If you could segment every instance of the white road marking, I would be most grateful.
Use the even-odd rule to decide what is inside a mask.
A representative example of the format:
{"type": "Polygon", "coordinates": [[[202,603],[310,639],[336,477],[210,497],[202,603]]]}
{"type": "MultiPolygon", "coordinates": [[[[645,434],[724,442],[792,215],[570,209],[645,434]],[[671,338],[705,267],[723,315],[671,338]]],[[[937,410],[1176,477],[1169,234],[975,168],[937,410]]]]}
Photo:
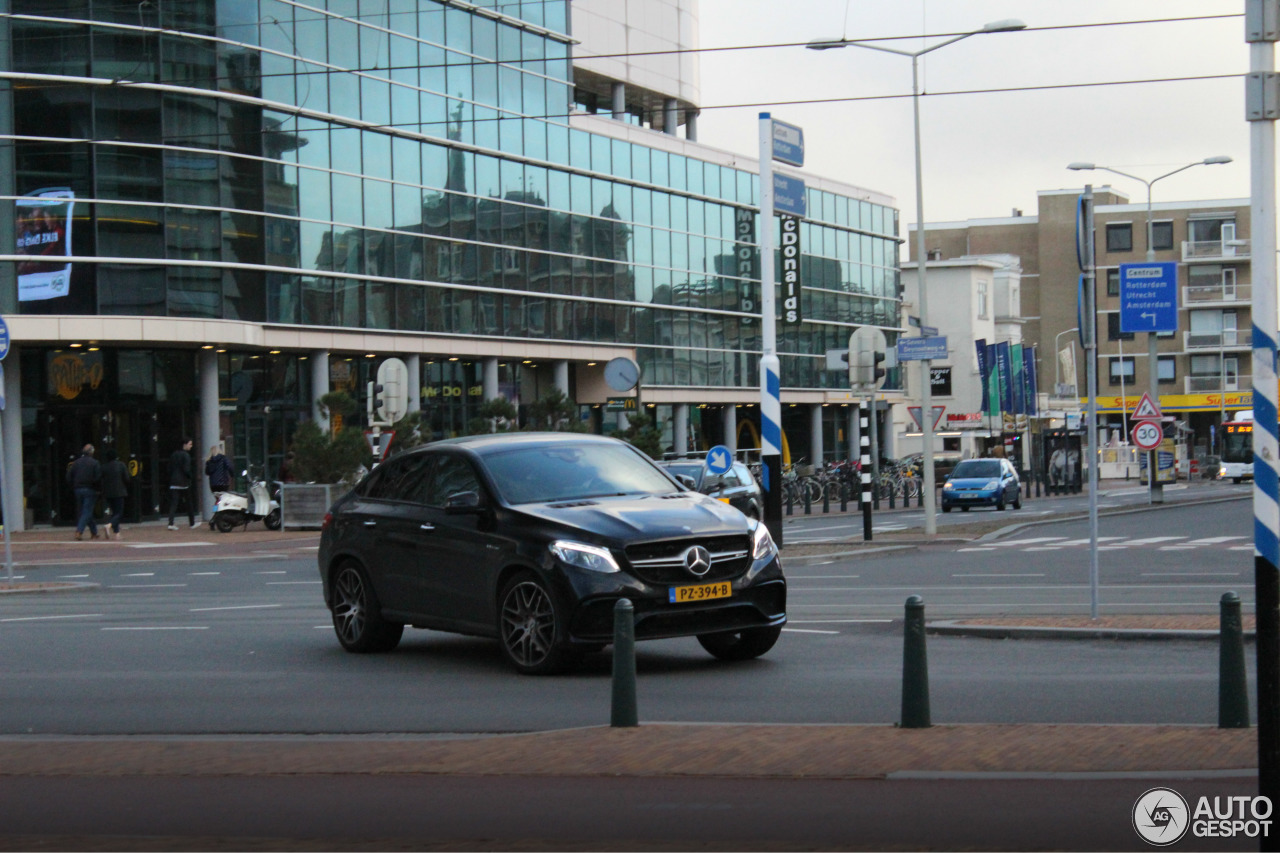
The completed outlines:
{"type": "Polygon", "coordinates": [[[187,587],[186,583],[175,583],[171,584],[118,584],[110,585],[110,588],[135,589],[158,588],[187,587]]]}
{"type": "Polygon", "coordinates": [[[187,573],[191,576],[219,576],[222,572],[212,571],[208,571],[206,572],[195,572],[187,573]]]}
{"type": "Polygon", "coordinates": [[[1248,538],[1244,536],[1220,536],[1218,537],[1209,537],[1192,540],[1190,544],[1221,544],[1230,541],[1248,538]]]}
{"type": "Polygon", "coordinates": [[[318,585],[322,583],[320,580],[315,580],[311,581],[289,581],[281,582],[277,581],[273,582],[266,582],[266,585],[318,585]]]}
{"type": "Polygon", "coordinates": [[[831,635],[838,634],[841,632],[837,631],[810,629],[798,629],[785,627],[781,630],[785,632],[799,633],[822,634],[831,635]]]}
{"type": "Polygon", "coordinates": [[[278,575],[287,574],[287,571],[281,570],[275,570],[271,571],[258,571],[253,574],[266,575],[278,575]]]}
{"type": "Polygon", "coordinates": [[[1044,573],[972,573],[968,574],[952,574],[952,578],[964,578],[968,577],[977,578],[1005,578],[1028,577],[1046,577],[1044,573]]]}
{"type": "Polygon", "coordinates": [[[835,619],[813,620],[789,620],[787,624],[843,624],[866,623],[888,624],[895,620],[889,619],[880,619],[868,618],[866,619],[835,619]]]}
{"type": "Polygon", "coordinates": [[[232,610],[255,609],[266,609],[279,608],[283,605],[277,604],[269,604],[265,605],[226,606],[222,607],[202,608],[195,608],[188,611],[190,612],[206,612],[232,610]]]}
{"type": "Polygon", "coordinates": [[[1035,544],[1055,542],[1060,542],[1066,540],[1066,537],[1056,536],[1049,536],[1045,537],[1040,537],[1012,540],[1002,542],[992,543],[993,546],[1002,547],[1016,547],[1035,544]]]}
{"type": "Polygon", "coordinates": [[[190,542],[156,543],[126,543],[126,547],[137,549],[171,548],[178,547],[199,547],[212,546],[214,543],[200,541],[192,541],[190,542]]]}
{"type": "Polygon", "coordinates": [[[1166,542],[1185,539],[1188,537],[1182,536],[1158,536],[1139,539],[1128,540],[1125,544],[1130,546],[1139,545],[1155,544],[1161,542],[1166,542]]]}
{"type": "Polygon", "coordinates": [[[996,550],[994,547],[972,547],[970,548],[962,548],[956,550],[960,553],[969,552],[990,552],[996,550]]]}
{"type": "Polygon", "coordinates": [[[88,574],[79,574],[75,575],[69,575],[57,576],[61,579],[76,579],[87,578],[91,576],[88,574]]]}
{"type": "Polygon", "coordinates": [[[140,572],[138,573],[128,573],[121,576],[123,577],[154,577],[156,573],[154,572],[140,572]]]}
{"type": "Polygon", "coordinates": [[[143,626],[139,627],[104,627],[100,629],[103,631],[161,631],[204,630],[208,630],[208,626],[143,626]]]}
{"type": "Polygon", "coordinates": [[[104,614],[96,613],[90,614],[75,614],[48,616],[14,617],[0,619],[0,622],[14,622],[37,621],[88,618],[100,618],[104,614]]]}
{"type": "Polygon", "coordinates": [[[1232,577],[1239,576],[1242,572],[1145,572],[1141,576],[1160,577],[1232,577]]]}

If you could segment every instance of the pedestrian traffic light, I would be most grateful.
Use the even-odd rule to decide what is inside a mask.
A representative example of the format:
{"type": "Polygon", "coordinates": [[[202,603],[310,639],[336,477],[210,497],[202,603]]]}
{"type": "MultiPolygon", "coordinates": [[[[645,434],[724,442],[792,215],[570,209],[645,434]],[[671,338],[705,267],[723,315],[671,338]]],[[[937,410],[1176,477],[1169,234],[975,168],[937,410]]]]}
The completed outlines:
{"type": "Polygon", "coordinates": [[[377,422],[378,414],[384,406],[383,396],[384,392],[384,384],[371,381],[367,383],[367,407],[368,419],[370,424],[377,422]]]}

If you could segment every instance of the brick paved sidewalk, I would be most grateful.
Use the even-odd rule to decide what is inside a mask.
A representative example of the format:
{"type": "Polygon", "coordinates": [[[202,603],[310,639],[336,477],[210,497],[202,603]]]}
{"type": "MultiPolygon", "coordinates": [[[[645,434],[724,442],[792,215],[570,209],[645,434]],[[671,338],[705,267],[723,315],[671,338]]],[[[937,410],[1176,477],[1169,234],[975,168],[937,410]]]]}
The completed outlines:
{"type": "Polygon", "coordinates": [[[629,728],[598,727],[526,734],[449,738],[309,736],[263,737],[0,737],[0,776],[185,776],[291,774],[382,774],[786,778],[882,778],[901,773],[1122,774],[1146,772],[1195,773],[1210,771],[1247,774],[1257,767],[1256,730],[1195,726],[1101,725],[941,725],[926,729],[905,729],[884,725],[713,725],[658,723],[629,728]]]}

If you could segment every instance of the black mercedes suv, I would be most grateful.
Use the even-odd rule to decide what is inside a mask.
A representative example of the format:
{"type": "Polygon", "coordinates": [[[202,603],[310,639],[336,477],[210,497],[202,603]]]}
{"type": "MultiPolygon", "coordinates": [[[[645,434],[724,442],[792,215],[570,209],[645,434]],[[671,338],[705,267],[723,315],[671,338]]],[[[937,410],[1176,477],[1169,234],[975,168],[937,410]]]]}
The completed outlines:
{"type": "Polygon", "coordinates": [[[776,547],[764,526],[723,503],[683,486],[632,446],[611,438],[573,433],[505,433],[440,441],[391,457],[335,503],[325,518],[318,558],[325,599],[340,643],[351,652],[385,652],[395,648],[407,626],[497,638],[508,659],[520,673],[543,674],[564,671],[585,653],[601,649],[612,641],[614,604],[625,597],[634,604],[636,640],[694,636],[710,654],[729,661],[759,657],[774,645],[786,620],[786,584],[776,547]]]}

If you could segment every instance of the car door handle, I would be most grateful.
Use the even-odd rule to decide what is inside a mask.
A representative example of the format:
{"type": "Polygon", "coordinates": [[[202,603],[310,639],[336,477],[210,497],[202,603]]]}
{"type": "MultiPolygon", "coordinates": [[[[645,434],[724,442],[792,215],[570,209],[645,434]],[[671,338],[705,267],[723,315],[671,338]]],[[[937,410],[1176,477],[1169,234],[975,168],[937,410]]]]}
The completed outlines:
{"type": "Polygon", "coordinates": [[[435,528],[435,526],[429,523],[422,523],[419,527],[420,530],[427,531],[433,531],[435,528]]]}

